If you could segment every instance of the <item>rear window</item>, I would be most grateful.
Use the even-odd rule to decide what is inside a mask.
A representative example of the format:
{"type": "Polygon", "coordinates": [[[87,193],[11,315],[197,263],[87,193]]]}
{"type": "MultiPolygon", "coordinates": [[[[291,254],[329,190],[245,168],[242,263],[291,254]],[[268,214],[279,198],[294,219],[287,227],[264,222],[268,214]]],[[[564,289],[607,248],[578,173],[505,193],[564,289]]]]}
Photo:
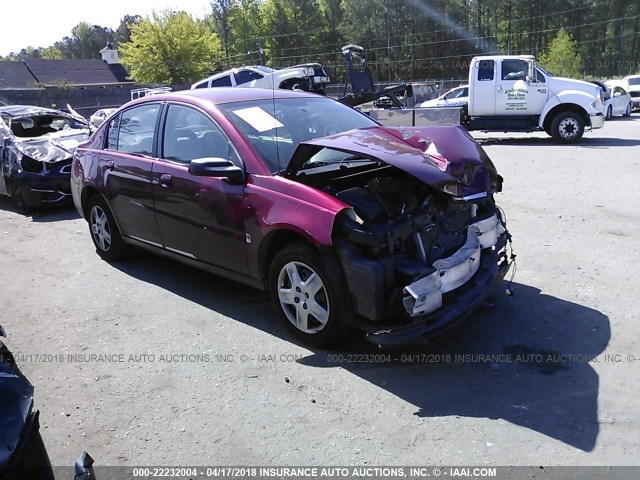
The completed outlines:
{"type": "Polygon", "coordinates": [[[490,81],[494,79],[494,60],[484,60],[480,62],[478,73],[478,81],[490,81]]]}
{"type": "Polygon", "coordinates": [[[229,75],[211,81],[211,87],[217,87],[232,86],[231,79],[229,75]]]}

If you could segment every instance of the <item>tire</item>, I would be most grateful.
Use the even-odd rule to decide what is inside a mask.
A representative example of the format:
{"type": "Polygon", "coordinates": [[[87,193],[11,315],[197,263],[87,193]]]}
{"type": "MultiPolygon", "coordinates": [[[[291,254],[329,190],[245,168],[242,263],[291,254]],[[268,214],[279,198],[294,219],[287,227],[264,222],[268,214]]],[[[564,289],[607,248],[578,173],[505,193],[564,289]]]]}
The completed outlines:
{"type": "Polygon", "coordinates": [[[630,117],[633,109],[632,110],[632,105],[633,104],[629,103],[625,112],[624,117],[630,117]]]}
{"type": "Polygon", "coordinates": [[[30,210],[29,206],[27,204],[23,194],[20,187],[14,184],[11,189],[11,199],[16,212],[23,214],[28,214],[30,210]]]}
{"type": "Polygon", "coordinates": [[[612,107],[610,104],[607,109],[606,115],[605,116],[605,120],[609,120],[611,119],[613,115],[612,111],[612,107]]]}
{"type": "Polygon", "coordinates": [[[567,144],[576,142],[583,136],[584,130],[584,121],[580,114],[569,111],[565,111],[556,115],[553,120],[551,126],[552,137],[558,142],[567,144]]]}
{"type": "Polygon", "coordinates": [[[295,243],[287,246],[276,254],[271,264],[268,277],[268,288],[272,303],[280,318],[291,332],[306,343],[318,347],[333,347],[346,337],[350,312],[346,282],[336,259],[328,254],[323,257],[314,249],[303,243],[295,243]]]}
{"type": "Polygon", "coordinates": [[[123,240],[112,213],[107,203],[99,194],[95,194],[90,199],[87,207],[88,215],[88,222],[90,234],[99,256],[106,261],[113,262],[123,259],[128,252],[129,247],[123,240]]]}

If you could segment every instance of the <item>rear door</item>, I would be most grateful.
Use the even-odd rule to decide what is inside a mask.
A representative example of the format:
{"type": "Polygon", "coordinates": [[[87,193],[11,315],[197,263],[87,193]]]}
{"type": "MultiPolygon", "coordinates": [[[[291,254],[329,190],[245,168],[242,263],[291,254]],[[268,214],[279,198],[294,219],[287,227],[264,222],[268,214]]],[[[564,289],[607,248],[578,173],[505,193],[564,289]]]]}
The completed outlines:
{"type": "Polygon", "coordinates": [[[154,161],[157,125],[161,103],[146,103],[126,110],[109,121],[105,148],[100,155],[99,168],[102,172],[105,194],[122,234],[156,246],[160,246],[160,239],[154,215],[151,182],[151,175],[154,161]]]}
{"type": "Polygon", "coordinates": [[[226,269],[242,273],[247,273],[246,252],[246,238],[244,224],[245,213],[243,206],[244,185],[234,185],[221,178],[194,176],[188,172],[189,163],[192,159],[217,157],[233,161],[241,166],[239,158],[233,146],[220,128],[209,115],[190,106],[179,104],[169,104],[163,121],[160,158],[154,166],[152,175],[154,202],[157,221],[163,245],[169,251],[226,269]]]}
{"type": "Polygon", "coordinates": [[[491,116],[496,114],[496,62],[492,59],[485,59],[473,63],[473,69],[470,86],[471,94],[469,100],[469,113],[473,116],[491,116]]]}

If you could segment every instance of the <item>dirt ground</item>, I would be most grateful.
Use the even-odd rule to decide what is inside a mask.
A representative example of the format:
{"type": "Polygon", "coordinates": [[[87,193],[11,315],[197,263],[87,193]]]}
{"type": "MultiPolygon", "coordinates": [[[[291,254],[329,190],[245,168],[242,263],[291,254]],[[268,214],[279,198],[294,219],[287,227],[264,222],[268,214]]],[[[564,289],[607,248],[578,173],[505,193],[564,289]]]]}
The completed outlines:
{"type": "Polygon", "coordinates": [[[70,465],[84,448],[102,465],[511,465],[636,465],[640,439],[639,328],[640,284],[638,276],[640,225],[640,114],[628,119],[614,119],[575,146],[557,146],[545,135],[476,134],[505,179],[504,192],[498,196],[514,238],[517,266],[512,298],[499,291],[495,308],[476,312],[459,329],[430,345],[384,353],[356,337],[336,352],[316,351],[295,343],[273,314],[266,294],[142,252],[126,263],[110,265],[95,254],[86,223],[71,209],[27,217],[14,213],[6,199],[0,199],[0,321],[9,335],[6,342],[35,388],[43,437],[54,465],[70,465]]]}

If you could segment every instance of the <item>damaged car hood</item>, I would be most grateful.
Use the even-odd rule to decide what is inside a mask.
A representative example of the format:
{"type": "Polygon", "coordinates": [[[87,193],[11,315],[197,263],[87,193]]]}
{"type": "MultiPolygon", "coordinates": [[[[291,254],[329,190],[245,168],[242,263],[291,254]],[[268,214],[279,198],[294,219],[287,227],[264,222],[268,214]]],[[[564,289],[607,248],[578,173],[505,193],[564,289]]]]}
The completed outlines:
{"type": "Polygon", "coordinates": [[[89,136],[89,129],[85,130],[76,130],[53,133],[41,137],[31,138],[24,138],[16,139],[15,144],[16,148],[22,153],[35,160],[50,163],[54,163],[63,160],[71,158],[78,145],[86,140],[89,136]]]}
{"type": "Polygon", "coordinates": [[[306,162],[321,149],[328,148],[381,162],[398,168],[441,191],[456,196],[462,197],[500,191],[502,179],[497,173],[495,167],[484,151],[467,132],[464,128],[452,126],[392,128],[377,126],[368,128],[353,130],[301,143],[294,153],[285,173],[289,177],[299,177],[306,162]]]}

